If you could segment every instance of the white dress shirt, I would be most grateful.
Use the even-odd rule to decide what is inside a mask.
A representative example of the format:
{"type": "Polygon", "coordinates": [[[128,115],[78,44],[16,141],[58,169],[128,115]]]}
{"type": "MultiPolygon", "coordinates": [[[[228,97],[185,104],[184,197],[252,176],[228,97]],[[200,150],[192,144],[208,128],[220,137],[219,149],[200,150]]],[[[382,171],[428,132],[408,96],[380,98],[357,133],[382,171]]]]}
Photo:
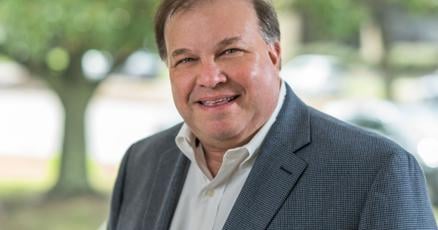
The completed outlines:
{"type": "Polygon", "coordinates": [[[252,139],[246,144],[240,147],[227,150],[223,157],[223,161],[217,174],[214,178],[208,169],[204,153],[202,146],[186,124],[184,124],[175,139],[177,146],[188,158],[191,162],[183,189],[182,190],[172,221],[170,230],[221,230],[243,186],[257,156],[258,149],[263,141],[272,125],[275,121],[283,103],[286,93],[285,84],[282,80],[279,98],[274,111],[268,120],[252,139]]]}

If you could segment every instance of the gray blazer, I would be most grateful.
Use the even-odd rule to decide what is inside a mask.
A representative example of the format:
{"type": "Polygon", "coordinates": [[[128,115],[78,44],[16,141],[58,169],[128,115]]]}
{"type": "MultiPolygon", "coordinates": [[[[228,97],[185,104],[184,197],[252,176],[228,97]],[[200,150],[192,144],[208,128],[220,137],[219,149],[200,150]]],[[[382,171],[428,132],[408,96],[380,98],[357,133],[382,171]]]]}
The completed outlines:
{"type": "MultiPolygon", "coordinates": [[[[278,117],[260,148],[260,153],[237,199],[225,224],[224,229],[242,230],[281,229],[370,229],[437,229],[426,191],[424,177],[420,168],[413,156],[391,141],[369,132],[354,127],[331,117],[307,106],[296,97],[288,85],[287,95],[278,117]]],[[[108,228],[112,230],[155,230],[168,229],[182,189],[190,162],[177,148],[174,140],[181,124],[135,143],[130,147],[122,161],[113,193],[108,228]]]]}

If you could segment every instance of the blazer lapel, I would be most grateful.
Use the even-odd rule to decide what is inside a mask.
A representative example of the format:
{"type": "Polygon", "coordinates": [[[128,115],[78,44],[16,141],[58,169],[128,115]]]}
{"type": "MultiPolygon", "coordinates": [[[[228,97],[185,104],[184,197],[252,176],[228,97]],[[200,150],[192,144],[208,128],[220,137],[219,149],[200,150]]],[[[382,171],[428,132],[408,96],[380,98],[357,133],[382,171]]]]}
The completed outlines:
{"type": "MultiPolygon", "coordinates": [[[[161,156],[156,174],[159,175],[171,174],[170,179],[165,181],[159,181],[155,182],[151,197],[161,197],[163,194],[156,194],[165,191],[160,207],[158,207],[158,217],[153,229],[158,230],[164,230],[169,228],[173,215],[175,209],[186,178],[190,162],[176,147],[174,150],[169,150],[161,156]]],[[[143,229],[150,229],[147,224],[148,215],[157,215],[154,210],[147,210],[144,217],[143,229]]]]}
{"type": "Polygon", "coordinates": [[[274,216],[289,195],[295,185],[307,166],[306,162],[293,153],[310,143],[310,121],[308,109],[294,94],[291,89],[287,85],[287,94],[282,108],[278,116],[276,121],[269,132],[260,148],[260,152],[248,177],[234,205],[224,226],[224,229],[266,229],[274,216]]]}

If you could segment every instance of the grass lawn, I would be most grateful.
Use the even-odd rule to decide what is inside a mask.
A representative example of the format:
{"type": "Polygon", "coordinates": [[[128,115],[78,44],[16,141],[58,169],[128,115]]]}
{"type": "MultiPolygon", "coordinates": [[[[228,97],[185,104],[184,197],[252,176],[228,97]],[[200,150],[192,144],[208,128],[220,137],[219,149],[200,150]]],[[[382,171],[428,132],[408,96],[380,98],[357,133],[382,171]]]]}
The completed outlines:
{"type": "Polygon", "coordinates": [[[47,200],[34,198],[24,198],[4,201],[0,201],[0,229],[5,230],[92,230],[96,230],[104,221],[108,213],[108,202],[106,198],[91,197],[82,197],[58,200],[47,200]]]}
{"type": "Polygon", "coordinates": [[[435,217],[437,224],[438,222],[438,207],[435,207],[434,210],[435,217]]]}
{"type": "Polygon", "coordinates": [[[109,195],[113,185],[116,172],[115,168],[102,167],[92,163],[89,164],[90,182],[95,190],[104,195],[100,196],[87,196],[65,199],[53,199],[49,200],[44,198],[44,194],[52,187],[55,181],[57,159],[46,161],[2,158],[0,161],[0,230],[97,230],[107,217],[109,208],[109,195]]]}
{"type": "MultiPolygon", "coordinates": [[[[79,197],[66,199],[46,200],[43,195],[53,185],[54,177],[52,173],[48,173],[48,176],[42,176],[29,181],[30,176],[35,174],[35,170],[22,177],[0,177],[0,230],[98,230],[107,217],[109,208],[109,196],[114,180],[115,174],[115,170],[96,167],[92,166],[90,171],[91,177],[90,179],[95,189],[104,195],[100,197],[96,196],[79,197]]],[[[434,209],[435,215],[438,221],[438,207],[434,209]]],[[[0,171],[7,166],[8,164],[1,166],[0,171]]],[[[24,169],[24,166],[19,167],[16,168],[24,169]]],[[[6,161],[0,161],[0,166],[2,162],[6,161]]],[[[31,165],[35,165],[34,161],[31,165]]]]}

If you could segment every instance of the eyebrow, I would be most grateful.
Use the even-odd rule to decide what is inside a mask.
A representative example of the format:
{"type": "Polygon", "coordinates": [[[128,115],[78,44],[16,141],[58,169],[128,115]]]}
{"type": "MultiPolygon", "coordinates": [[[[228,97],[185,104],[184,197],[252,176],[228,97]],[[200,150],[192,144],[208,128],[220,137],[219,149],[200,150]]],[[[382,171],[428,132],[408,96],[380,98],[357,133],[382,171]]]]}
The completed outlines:
{"type": "Polygon", "coordinates": [[[190,52],[190,50],[185,48],[180,48],[182,49],[177,49],[173,51],[171,56],[174,57],[181,55],[185,53],[186,53],[190,52]]]}
{"type": "Polygon", "coordinates": [[[241,40],[241,37],[240,36],[236,36],[234,37],[226,38],[219,42],[216,46],[219,47],[225,47],[234,43],[236,43],[236,42],[241,40]]]}
{"type": "MultiPolygon", "coordinates": [[[[221,47],[225,47],[234,43],[241,40],[241,38],[240,36],[236,36],[234,37],[226,38],[219,42],[216,46],[216,47],[221,48],[221,47]]],[[[190,52],[190,50],[185,48],[180,48],[182,49],[177,49],[172,52],[171,56],[174,57],[190,52]]]]}

